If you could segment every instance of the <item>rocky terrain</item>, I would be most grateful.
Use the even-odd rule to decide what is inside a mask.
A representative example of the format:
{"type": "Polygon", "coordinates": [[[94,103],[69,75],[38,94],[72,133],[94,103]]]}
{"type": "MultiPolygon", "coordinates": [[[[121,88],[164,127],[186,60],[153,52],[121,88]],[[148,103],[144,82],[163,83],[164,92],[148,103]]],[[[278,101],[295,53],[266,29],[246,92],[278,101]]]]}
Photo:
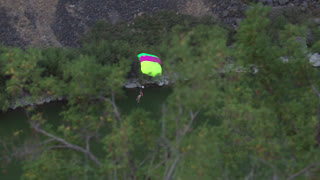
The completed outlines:
{"type": "MultiPolygon", "coordinates": [[[[162,9],[175,11],[178,13],[189,14],[197,16],[209,15],[217,18],[228,24],[236,26],[244,16],[243,12],[249,7],[247,3],[252,2],[252,0],[120,0],[28,0],[0,0],[0,41],[3,45],[24,47],[33,46],[38,47],[55,46],[57,47],[62,46],[77,47],[79,44],[79,37],[90,27],[100,20],[105,20],[114,23],[120,20],[129,21],[143,13],[151,13],[162,9]]],[[[264,4],[272,6],[276,9],[280,7],[294,6],[298,8],[302,11],[313,11],[318,14],[320,7],[318,0],[258,0],[264,4]]]]}

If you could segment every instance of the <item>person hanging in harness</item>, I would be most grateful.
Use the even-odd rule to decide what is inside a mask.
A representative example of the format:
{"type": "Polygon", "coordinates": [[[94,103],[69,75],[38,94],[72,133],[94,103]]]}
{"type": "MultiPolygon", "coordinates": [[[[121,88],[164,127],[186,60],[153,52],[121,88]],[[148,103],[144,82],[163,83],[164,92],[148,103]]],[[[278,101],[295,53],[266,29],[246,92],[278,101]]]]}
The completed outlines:
{"type": "MultiPolygon", "coordinates": [[[[141,88],[140,91],[140,92],[136,100],[138,103],[139,103],[142,96],[143,96],[143,92],[141,88]]],[[[144,86],[141,87],[144,88],[144,86]]]]}

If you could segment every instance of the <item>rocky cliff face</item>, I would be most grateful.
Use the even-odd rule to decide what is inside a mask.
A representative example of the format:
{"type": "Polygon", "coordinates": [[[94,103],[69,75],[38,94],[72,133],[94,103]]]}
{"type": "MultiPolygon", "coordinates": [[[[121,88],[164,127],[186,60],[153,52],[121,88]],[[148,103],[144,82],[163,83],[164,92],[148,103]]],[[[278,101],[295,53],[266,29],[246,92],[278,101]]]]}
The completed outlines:
{"type": "MultiPolygon", "coordinates": [[[[5,45],[25,47],[30,46],[42,47],[51,46],[64,46],[77,47],[79,43],[79,37],[90,27],[100,20],[106,20],[114,23],[121,19],[129,21],[143,13],[151,13],[160,9],[172,10],[180,13],[198,16],[209,15],[213,16],[229,24],[235,25],[244,17],[243,12],[249,7],[246,3],[252,0],[120,0],[27,0],[0,0],[0,42],[5,45]]],[[[258,0],[264,3],[275,7],[280,6],[295,6],[303,8],[304,11],[315,9],[319,9],[320,5],[316,0],[258,0]]]]}

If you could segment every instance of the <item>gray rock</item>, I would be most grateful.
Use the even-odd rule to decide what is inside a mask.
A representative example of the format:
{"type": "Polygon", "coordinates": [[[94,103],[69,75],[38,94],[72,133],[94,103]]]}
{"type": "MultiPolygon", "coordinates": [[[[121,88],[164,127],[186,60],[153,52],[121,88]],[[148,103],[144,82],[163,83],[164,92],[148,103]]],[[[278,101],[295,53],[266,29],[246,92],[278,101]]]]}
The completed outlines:
{"type": "Polygon", "coordinates": [[[314,21],[317,25],[320,25],[320,18],[315,18],[314,21]]]}
{"type": "Polygon", "coordinates": [[[303,2],[301,6],[301,9],[304,13],[308,8],[308,3],[307,2],[303,2]]]}
{"type": "Polygon", "coordinates": [[[163,86],[165,83],[162,81],[161,80],[158,84],[158,86],[163,86]]]}
{"type": "Polygon", "coordinates": [[[266,0],[268,4],[268,5],[273,6],[273,1],[271,0],[266,0]]]}
{"type": "Polygon", "coordinates": [[[241,25],[240,24],[242,20],[243,19],[238,18],[235,20],[235,21],[237,25],[241,25]]]}
{"type": "Polygon", "coordinates": [[[279,0],[273,0],[274,5],[277,5],[279,2],[279,0]]]}
{"type": "Polygon", "coordinates": [[[113,25],[114,24],[117,23],[120,19],[120,13],[119,15],[118,11],[112,10],[108,13],[109,19],[113,25]]]}
{"type": "Polygon", "coordinates": [[[126,88],[137,88],[138,87],[136,83],[128,83],[123,86],[126,88]]]}
{"type": "Polygon", "coordinates": [[[307,33],[307,42],[309,42],[313,41],[314,37],[313,36],[312,31],[308,30],[307,33]]]}
{"type": "Polygon", "coordinates": [[[307,48],[308,50],[307,43],[307,39],[302,37],[296,37],[297,42],[301,45],[301,49],[302,49],[304,53],[307,53],[307,48]]]}
{"type": "Polygon", "coordinates": [[[278,0],[278,1],[280,5],[284,5],[290,1],[288,0],[278,0]]]}
{"type": "Polygon", "coordinates": [[[320,55],[317,53],[313,54],[312,54],[309,59],[309,62],[313,65],[311,66],[318,67],[320,66],[320,55]]]}
{"type": "Polygon", "coordinates": [[[280,59],[281,59],[283,63],[285,63],[289,62],[289,59],[286,57],[280,57],[280,59]]]}
{"type": "Polygon", "coordinates": [[[137,84],[137,82],[138,84],[137,79],[128,79],[128,81],[124,83],[124,87],[127,88],[134,88],[139,87],[140,83],[138,86],[137,84]]]}
{"type": "Polygon", "coordinates": [[[308,4],[305,0],[302,5],[302,7],[303,7],[307,9],[308,8],[308,4]]]}
{"type": "Polygon", "coordinates": [[[167,85],[169,84],[169,80],[168,76],[162,76],[161,78],[157,83],[158,86],[162,86],[167,85]]]}
{"type": "MultiPolygon", "coordinates": [[[[23,107],[25,106],[32,105],[30,106],[38,105],[51,102],[51,101],[55,100],[53,96],[47,96],[42,98],[42,99],[40,98],[36,100],[30,100],[32,99],[31,96],[24,96],[26,97],[22,97],[18,99],[11,103],[10,108],[15,109],[19,107],[23,107]]],[[[57,98],[60,100],[64,99],[61,96],[61,99],[57,98]]]]}
{"type": "Polygon", "coordinates": [[[259,2],[265,3],[271,6],[273,6],[273,0],[259,0],[259,2]]]}
{"type": "Polygon", "coordinates": [[[226,10],[224,11],[223,12],[222,16],[225,17],[227,17],[229,13],[230,12],[226,10]]]}

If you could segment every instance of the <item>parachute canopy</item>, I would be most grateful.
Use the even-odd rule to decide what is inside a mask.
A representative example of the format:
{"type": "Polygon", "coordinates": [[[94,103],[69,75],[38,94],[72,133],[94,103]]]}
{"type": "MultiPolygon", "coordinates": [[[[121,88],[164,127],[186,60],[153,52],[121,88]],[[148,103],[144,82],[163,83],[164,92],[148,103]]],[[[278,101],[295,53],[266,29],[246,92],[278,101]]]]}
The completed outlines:
{"type": "Polygon", "coordinates": [[[144,53],[140,53],[138,56],[138,57],[140,60],[141,65],[141,69],[142,73],[149,75],[153,77],[157,76],[161,76],[162,72],[161,63],[161,61],[157,56],[149,54],[144,53]]]}

